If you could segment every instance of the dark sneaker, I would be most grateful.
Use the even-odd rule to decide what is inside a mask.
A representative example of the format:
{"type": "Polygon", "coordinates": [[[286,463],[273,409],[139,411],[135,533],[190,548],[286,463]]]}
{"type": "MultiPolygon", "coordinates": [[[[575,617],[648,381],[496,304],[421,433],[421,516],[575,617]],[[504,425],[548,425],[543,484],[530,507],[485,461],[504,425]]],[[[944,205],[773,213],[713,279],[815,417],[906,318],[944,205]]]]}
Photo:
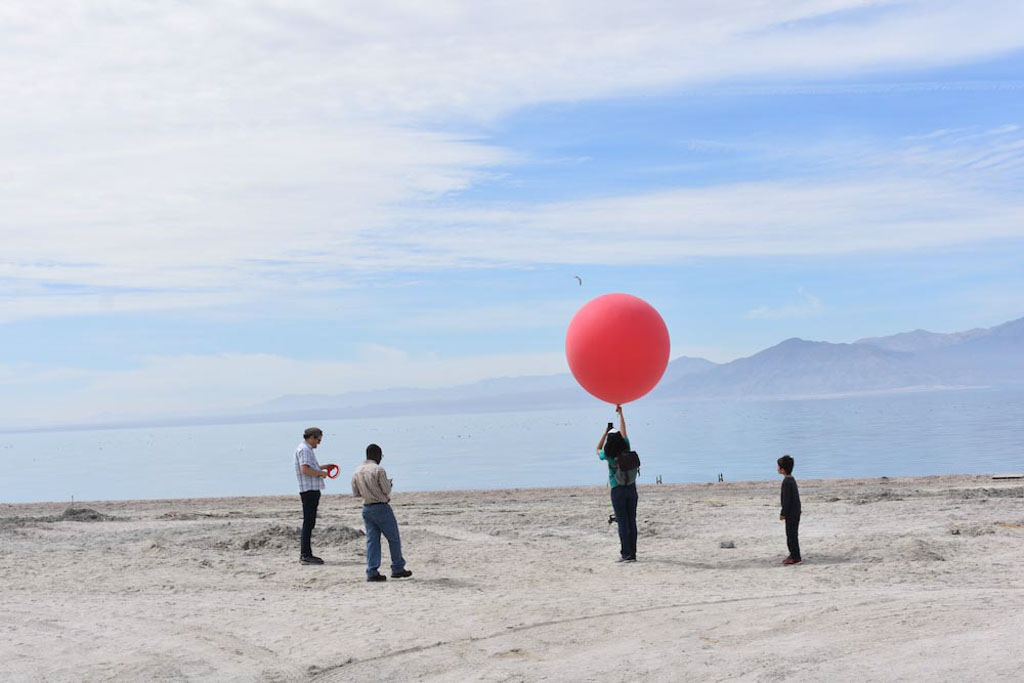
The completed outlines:
{"type": "Polygon", "coordinates": [[[368,582],[383,582],[387,580],[386,576],[378,573],[374,575],[366,577],[368,582]]]}
{"type": "Polygon", "coordinates": [[[412,576],[411,570],[403,569],[402,571],[396,572],[393,571],[391,574],[391,578],[407,578],[412,576]]]}
{"type": "Polygon", "coordinates": [[[620,563],[629,562],[633,562],[637,561],[635,556],[630,556],[632,557],[621,557],[616,561],[620,563]]]}
{"type": "Polygon", "coordinates": [[[802,563],[802,559],[796,559],[789,557],[783,561],[782,565],[793,565],[802,563]]]}
{"type": "Polygon", "coordinates": [[[309,565],[323,565],[324,561],[320,558],[315,556],[304,556],[300,558],[300,564],[309,565]]]}

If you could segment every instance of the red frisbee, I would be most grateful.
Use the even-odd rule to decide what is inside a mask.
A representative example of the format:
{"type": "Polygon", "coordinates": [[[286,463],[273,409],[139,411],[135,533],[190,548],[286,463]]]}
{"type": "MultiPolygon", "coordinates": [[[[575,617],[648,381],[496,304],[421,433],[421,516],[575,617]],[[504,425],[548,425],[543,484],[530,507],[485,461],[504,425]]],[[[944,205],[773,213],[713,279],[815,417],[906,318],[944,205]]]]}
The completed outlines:
{"type": "Polygon", "coordinates": [[[324,466],[328,473],[328,478],[334,479],[339,475],[340,469],[338,465],[334,464],[328,464],[324,466]]]}

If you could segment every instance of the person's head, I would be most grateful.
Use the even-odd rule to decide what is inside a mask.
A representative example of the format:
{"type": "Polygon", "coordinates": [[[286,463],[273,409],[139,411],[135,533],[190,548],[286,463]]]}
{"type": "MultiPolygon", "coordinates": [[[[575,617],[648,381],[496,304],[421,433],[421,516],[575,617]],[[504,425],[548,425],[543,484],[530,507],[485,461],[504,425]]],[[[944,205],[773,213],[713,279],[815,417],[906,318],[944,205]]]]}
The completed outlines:
{"type": "Polygon", "coordinates": [[[382,458],[382,450],[379,445],[371,443],[366,449],[366,458],[375,462],[379,464],[382,458]]]}
{"type": "Polygon", "coordinates": [[[777,460],[778,468],[778,473],[785,475],[791,475],[794,465],[794,460],[790,455],[786,454],[777,460]]]}
{"type": "Polygon", "coordinates": [[[304,430],[303,437],[306,442],[313,448],[316,448],[322,440],[323,434],[322,429],[315,427],[311,427],[304,430]]]}
{"type": "Polygon", "coordinates": [[[604,448],[606,457],[611,459],[616,458],[627,449],[625,440],[619,431],[614,430],[607,433],[604,448]]]}

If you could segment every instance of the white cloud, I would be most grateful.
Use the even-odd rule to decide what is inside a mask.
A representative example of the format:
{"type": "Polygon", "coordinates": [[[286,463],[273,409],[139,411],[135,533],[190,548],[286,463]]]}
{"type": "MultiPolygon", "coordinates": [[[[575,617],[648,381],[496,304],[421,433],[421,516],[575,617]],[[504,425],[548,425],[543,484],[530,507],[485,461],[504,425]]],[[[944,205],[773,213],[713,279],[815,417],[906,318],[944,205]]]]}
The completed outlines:
{"type": "MultiPolygon", "coordinates": [[[[406,330],[445,330],[453,332],[493,330],[526,330],[542,328],[556,328],[566,324],[580,307],[589,299],[586,295],[573,299],[547,299],[539,302],[495,304],[483,306],[454,309],[439,307],[426,311],[410,312],[403,317],[402,328],[406,330]]],[[[570,289],[570,283],[574,287],[576,283],[569,275],[565,280],[566,289],[570,289]]]]}
{"type": "Polygon", "coordinates": [[[1024,12],[1018,3],[996,0],[962,3],[843,0],[803,0],[781,4],[744,0],[725,4],[647,0],[628,4],[537,0],[514,3],[439,0],[429,3],[395,0],[379,3],[307,1],[206,2],[200,5],[166,4],[141,6],[124,0],[102,5],[39,2],[8,8],[0,23],[13,67],[5,80],[49,118],[101,120],[106,113],[119,113],[128,125],[163,124],[246,112],[245,120],[295,120],[299,106],[306,116],[431,114],[491,117],[528,104],[752,77],[807,76],[955,63],[1005,53],[1024,44],[1018,29],[1024,12]],[[54,100],[74,106],[52,110],[54,100]]]}
{"type": "MultiPolygon", "coordinates": [[[[437,2],[335,3],[310,0],[144,4],[122,1],[103,3],[26,3],[7,6],[0,15],[0,91],[6,95],[0,114],[0,321],[41,314],[225,305],[278,292],[345,287],[361,269],[539,263],[667,262],[692,256],[801,253],[929,246],[1019,234],[1020,201],[992,205],[986,193],[961,186],[962,173],[1013,172],[1022,158],[1013,141],[978,158],[960,157],[959,177],[936,184],[913,177],[804,184],[782,182],[509,208],[448,210],[431,203],[471,187],[516,154],[451,130],[487,121],[532,104],[649,92],[747,79],[814,78],[975,60],[1021,48],[1024,6],[1013,2],[939,3],[808,0],[790,3],[645,2],[601,5],[581,1],[514,3],[437,2]],[[78,286],[85,291],[39,290],[38,283],[78,286]]],[[[911,149],[902,163],[920,165],[911,149]]]]}
{"type": "MultiPolygon", "coordinates": [[[[197,309],[229,306],[247,301],[248,297],[245,293],[237,291],[156,291],[136,290],[132,291],[95,289],[76,287],[64,290],[56,290],[42,287],[36,282],[15,279],[0,287],[0,324],[24,319],[55,317],[75,317],[102,314],[113,314],[143,312],[158,309],[165,311],[192,311],[197,309]]],[[[5,283],[0,276],[0,286],[5,283]]]]}
{"type": "MultiPolygon", "coordinates": [[[[847,92],[863,89],[975,89],[1021,87],[1020,83],[830,84],[798,82],[984,59],[1024,47],[1024,4],[994,0],[964,3],[851,0],[596,3],[582,0],[509,3],[394,0],[380,3],[277,0],[146,3],[116,1],[7,3],[0,16],[0,323],[31,317],[215,307],[300,298],[355,286],[365,271],[459,266],[674,263],[694,257],[837,253],[944,246],[1022,236],[1024,207],[1016,189],[1024,155],[1016,123],[985,131],[945,131],[889,151],[848,147],[811,150],[823,159],[844,157],[844,173],[827,172],[815,180],[765,182],[496,208],[450,201],[518,156],[461,130],[479,130],[506,114],[536,104],[710,87],[847,92]]],[[[325,390],[447,385],[495,376],[564,371],[561,353],[443,358],[372,346],[354,362],[302,361],[274,355],[159,357],[116,372],[0,364],[0,409],[10,422],[57,414],[73,420],[134,405],[150,413],[222,411],[307,387],[310,376],[325,390]]],[[[497,329],[515,321],[521,310],[513,306],[425,314],[411,326],[497,329]]],[[[571,302],[549,301],[534,312],[536,325],[562,318],[571,302]]],[[[695,349],[701,355],[724,360],[722,351],[695,349]]]]}
{"type": "Polygon", "coordinates": [[[391,387],[428,387],[453,386],[498,376],[514,376],[568,372],[562,353],[498,354],[452,357],[413,353],[372,344],[354,361],[301,360],[270,354],[228,354],[155,357],[143,359],[135,368],[109,371],[56,368],[29,364],[0,366],[0,379],[14,391],[0,393],[0,410],[3,426],[25,426],[38,420],[40,415],[59,416],[62,421],[140,417],[156,415],[192,415],[246,408],[285,394],[334,393],[391,387]]]}
{"type": "MultiPolygon", "coordinates": [[[[674,190],[612,198],[509,208],[451,211],[420,217],[415,237],[431,256],[417,260],[420,265],[454,262],[469,265],[481,261],[512,265],[526,263],[669,264],[693,257],[804,255],[855,253],[930,248],[1001,239],[1024,237],[1024,203],[1018,198],[999,196],[949,179],[880,177],[851,181],[781,181],[674,190]]],[[[396,251],[396,258],[409,259],[408,255],[396,251]]]]}
{"type": "Polygon", "coordinates": [[[806,292],[802,288],[798,290],[798,302],[777,306],[762,306],[747,312],[745,317],[752,319],[765,319],[769,320],[810,317],[818,315],[825,309],[819,298],[806,292]]]}

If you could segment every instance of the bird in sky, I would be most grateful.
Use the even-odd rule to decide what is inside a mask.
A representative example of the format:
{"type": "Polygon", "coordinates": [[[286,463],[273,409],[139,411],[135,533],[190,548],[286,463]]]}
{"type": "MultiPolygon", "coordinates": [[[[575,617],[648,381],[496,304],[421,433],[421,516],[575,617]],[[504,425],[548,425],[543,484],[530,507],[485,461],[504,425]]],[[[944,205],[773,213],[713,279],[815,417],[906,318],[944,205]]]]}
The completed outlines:
{"type": "Polygon", "coordinates": [[[574,275],[575,278],[579,281],[579,285],[582,286],[582,280],[579,275],[574,275]]]}

